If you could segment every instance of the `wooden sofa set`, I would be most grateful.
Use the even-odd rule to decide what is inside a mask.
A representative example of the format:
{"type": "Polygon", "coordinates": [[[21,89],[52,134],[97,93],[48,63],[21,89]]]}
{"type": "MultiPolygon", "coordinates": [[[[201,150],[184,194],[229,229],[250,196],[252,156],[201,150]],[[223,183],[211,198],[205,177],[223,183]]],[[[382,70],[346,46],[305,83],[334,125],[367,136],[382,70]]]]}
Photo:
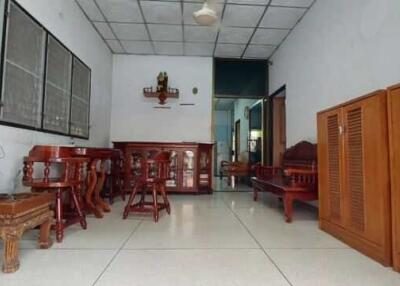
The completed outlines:
{"type": "Polygon", "coordinates": [[[284,211],[286,222],[291,222],[293,214],[293,201],[313,201],[318,199],[318,186],[317,163],[317,146],[306,141],[302,141],[286,151],[283,156],[283,166],[278,167],[255,165],[256,176],[251,179],[254,193],[254,200],[257,201],[259,192],[269,192],[279,197],[283,201],[284,207],[284,211]]]}

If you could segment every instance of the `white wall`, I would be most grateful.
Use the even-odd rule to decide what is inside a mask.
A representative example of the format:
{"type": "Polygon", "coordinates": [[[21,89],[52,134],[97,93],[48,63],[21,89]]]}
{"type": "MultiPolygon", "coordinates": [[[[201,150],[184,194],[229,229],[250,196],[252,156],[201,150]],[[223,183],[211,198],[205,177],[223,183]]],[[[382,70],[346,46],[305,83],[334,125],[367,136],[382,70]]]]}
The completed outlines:
{"type": "Polygon", "coordinates": [[[213,63],[212,58],[196,57],[150,56],[134,56],[114,55],[111,130],[111,140],[116,141],[150,141],[173,142],[188,141],[207,142],[211,141],[212,93],[212,71],[213,63]],[[180,90],[180,99],[168,99],[166,105],[172,109],[154,109],[158,104],[158,100],[154,98],[144,98],[143,93],[143,87],[156,86],[156,77],[160,71],[167,71],[169,78],[169,86],[180,90]],[[197,87],[199,91],[197,95],[192,94],[192,87],[197,87]],[[194,103],[194,106],[180,106],[181,103],[194,103]]]}
{"type": "Polygon", "coordinates": [[[316,141],[316,113],[321,110],[380,88],[385,88],[400,81],[400,39],[399,35],[400,19],[400,0],[317,0],[311,9],[272,58],[273,64],[270,68],[270,89],[272,93],[284,84],[287,84],[287,123],[288,147],[303,139],[316,141]]]}
{"type": "MultiPolygon", "coordinates": [[[[90,140],[75,140],[76,145],[99,146],[108,146],[109,142],[112,64],[112,57],[111,53],[74,1],[70,0],[18,0],[18,2],[73,52],[92,69],[91,120],[90,140]]],[[[0,125],[0,160],[0,192],[11,192],[20,184],[21,178],[18,174],[22,167],[22,157],[26,155],[32,146],[36,144],[66,144],[71,143],[71,139],[67,137],[8,127],[0,125]],[[5,151],[4,157],[1,148],[5,151]]]]}

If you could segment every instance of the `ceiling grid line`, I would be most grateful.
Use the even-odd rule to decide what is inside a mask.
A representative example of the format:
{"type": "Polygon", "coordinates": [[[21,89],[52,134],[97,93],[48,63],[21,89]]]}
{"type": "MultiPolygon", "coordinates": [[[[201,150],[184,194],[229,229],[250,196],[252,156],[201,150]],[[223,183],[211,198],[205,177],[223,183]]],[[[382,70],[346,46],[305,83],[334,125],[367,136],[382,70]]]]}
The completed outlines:
{"type": "Polygon", "coordinates": [[[243,59],[244,56],[257,30],[265,15],[270,5],[272,0],[269,0],[269,1],[264,10],[262,15],[261,16],[248,41],[244,50],[240,58],[243,59]]]}
{"type": "MultiPolygon", "coordinates": [[[[94,3],[97,8],[106,22],[109,28],[113,34],[115,38],[119,44],[122,50],[122,51],[126,52],[126,51],[121,42],[118,38],[116,34],[111,25],[106,21],[108,20],[100,7],[97,2],[97,0],[93,0],[94,3]]],[[[107,44],[107,41],[106,42],[107,44]]]]}
{"type": "Polygon", "coordinates": [[[219,18],[218,24],[211,26],[202,26],[195,23],[192,14],[202,7],[203,1],[197,0],[126,0],[122,1],[108,0],[74,0],[113,54],[164,55],[203,56],[226,58],[253,59],[268,59],[275,53],[316,1],[317,0],[214,0],[219,18]]]}
{"type": "MultiPolygon", "coordinates": [[[[213,55],[214,58],[215,56],[215,54],[219,38],[220,32],[220,28],[218,28],[218,30],[214,45],[213,51],[212,55],[213,55]]],[[[224,18],[225,11],[227,2],[227,0],[224,0],[223,5],[223,6],[220,18],[220,19],[221,24],[224,18]]]]}
{"type": "Polygon", "coordinates": [[[154,43],[152,39],[151,33],[150,33],[148,25],[142,8],[141,3],[140,1],[137,1],[141,16],[142,16],[144,22],[145,28],[147,32],[149,38],[150,44],[152,48],[154,54],[156,54],[156,51],[154,43]]]}

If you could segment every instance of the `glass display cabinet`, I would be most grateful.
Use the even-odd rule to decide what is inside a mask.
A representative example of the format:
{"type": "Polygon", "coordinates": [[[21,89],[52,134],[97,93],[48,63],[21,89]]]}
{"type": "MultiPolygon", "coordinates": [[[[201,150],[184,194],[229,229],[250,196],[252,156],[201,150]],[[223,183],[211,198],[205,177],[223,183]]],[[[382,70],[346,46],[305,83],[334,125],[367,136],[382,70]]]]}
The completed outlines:
{"type": "Polygon", "coordinates": [[[152,152],[157,152],[168,151],[170,154],[170,159],[169,178],[166,183],[168,192],[177,193],[212,193],[212,179],[211,175],[212,165],[212,150],[213,144],[199,143],[170,143],[148,142],[114,142],[114,147],[121,150],[124,155],[124,185],[125,191],[129,192],[135,179],[141,175],[141,170],[142,162],[151,156],[152,152]]]}

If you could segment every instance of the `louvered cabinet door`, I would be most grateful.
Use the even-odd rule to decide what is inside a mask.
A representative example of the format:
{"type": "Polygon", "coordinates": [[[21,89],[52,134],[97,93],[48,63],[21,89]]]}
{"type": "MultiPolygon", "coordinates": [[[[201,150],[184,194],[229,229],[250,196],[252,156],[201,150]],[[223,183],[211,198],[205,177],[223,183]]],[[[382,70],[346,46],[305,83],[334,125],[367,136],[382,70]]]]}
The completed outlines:
{"type": "Polygon", "coordinates": [[[388,88],[388,101],[389,123],[390,156],[391,168],[391,189],[392,213],[393,243],[392,241],[393,249],[393,262],[394,268],[398,271],[400,271],[400,85],[399,85],[388,88]]]}
{"type": "Polygon", "coordinates": [[[344,185],[343,189],[345,198],[344,212],[346,228],[353,233],[362,237],[366,245],[370,244],[374,256],[384,264],[390,264],[390,196],[387,123],[387,100],[385,91],[379,91],[374,94],[343,108],[344,134],[344,185]]]}
{"type": "Polygon", "coordinates": [[[343,202],[342,179],[342,150],[341,146],[342,118],[342,109],[336,109],[338,110],[329,111],[318,115],[318,160],[319,178],[320,218],[341,225],[343,220],[343,202]]]}

